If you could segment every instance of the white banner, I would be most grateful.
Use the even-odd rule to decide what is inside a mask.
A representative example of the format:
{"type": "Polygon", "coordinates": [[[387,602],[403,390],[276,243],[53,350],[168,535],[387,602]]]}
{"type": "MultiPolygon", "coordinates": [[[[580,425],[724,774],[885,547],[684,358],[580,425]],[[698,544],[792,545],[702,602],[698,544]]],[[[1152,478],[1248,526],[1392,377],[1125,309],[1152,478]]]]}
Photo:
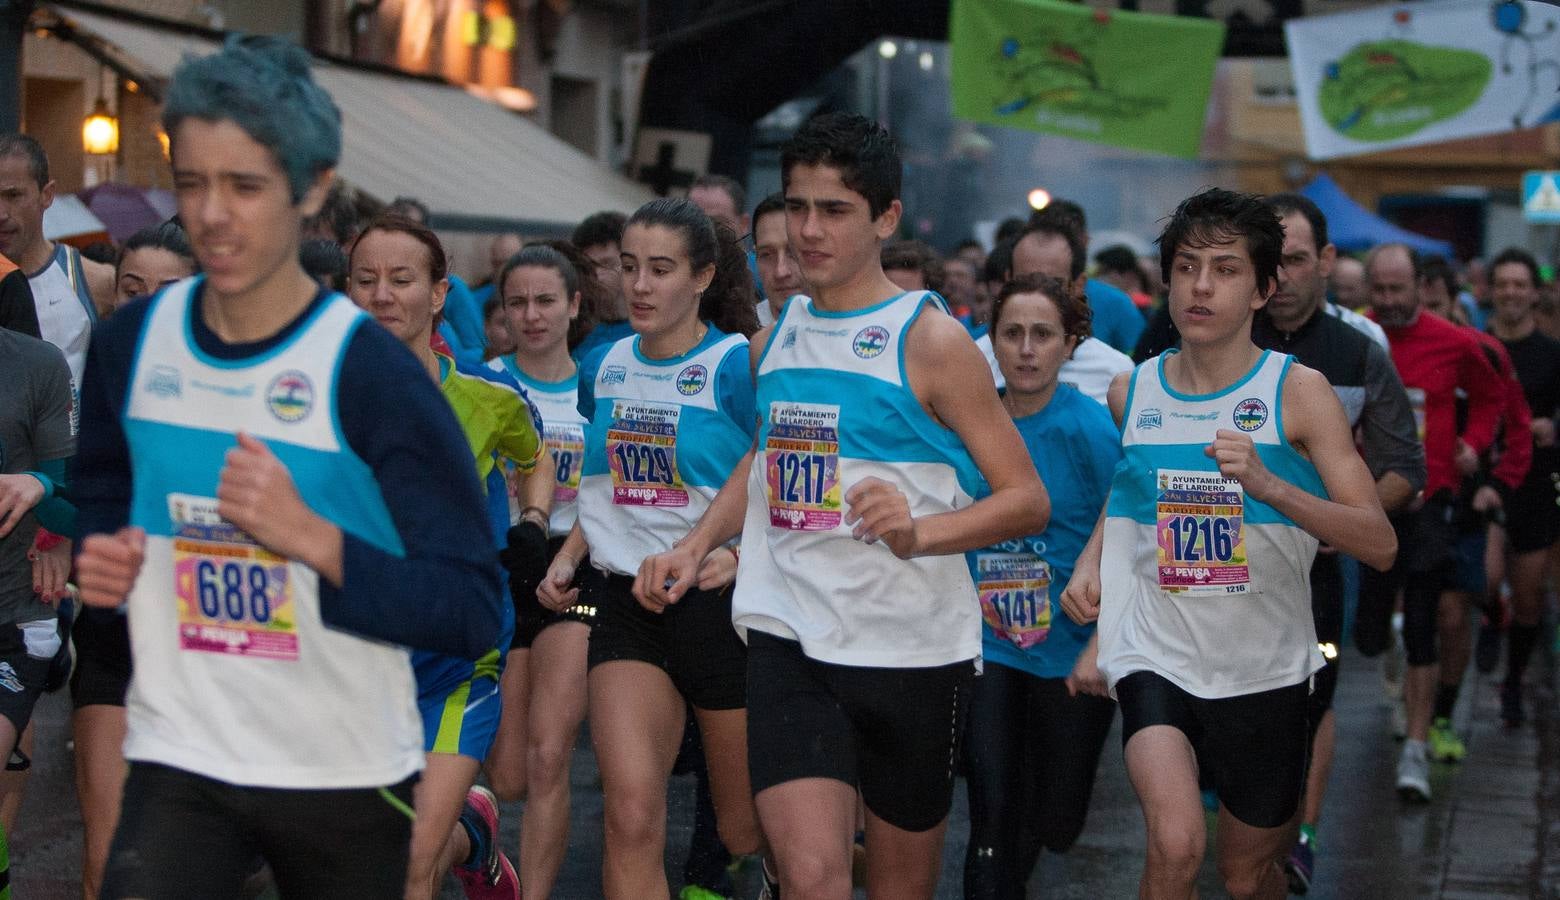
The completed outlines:
{"type": "Polygon", "coordinates": [[[1285,29],[1308,155],[1315,160],[1525,128],[1560,119],[1560,7],[1531,0],[1443,0],[1381,6],[1342,14],[1287,21],[1285,29]]]}

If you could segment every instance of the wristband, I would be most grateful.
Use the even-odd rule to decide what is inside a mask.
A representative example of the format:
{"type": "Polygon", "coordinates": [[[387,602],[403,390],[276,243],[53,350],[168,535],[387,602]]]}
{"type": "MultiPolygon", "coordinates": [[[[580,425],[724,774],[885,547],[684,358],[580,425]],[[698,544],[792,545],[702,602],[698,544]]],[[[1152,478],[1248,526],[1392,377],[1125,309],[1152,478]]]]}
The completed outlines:
{"type": "Polygon", "coordinates": [[[28,470],[20,473],[34,478],[40,482],[44,490],[44,495],[43,499],[49,499],[53,497],[55,493],[55,483],[46,475],[37,471],[28,470]]]}

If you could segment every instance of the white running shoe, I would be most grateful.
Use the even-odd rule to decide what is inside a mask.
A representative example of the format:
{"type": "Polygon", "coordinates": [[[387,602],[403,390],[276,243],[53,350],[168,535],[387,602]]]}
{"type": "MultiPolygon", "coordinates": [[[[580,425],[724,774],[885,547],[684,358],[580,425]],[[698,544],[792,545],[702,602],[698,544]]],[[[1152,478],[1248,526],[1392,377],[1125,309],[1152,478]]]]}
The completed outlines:
{"type": "Polygon", "coordinates": [[[1429,781],[1429,760],[1425,741],[1405,740],[1398,766],[1396,788],[1401,798],[1427,804],[1432,799],[1429,781]]]}

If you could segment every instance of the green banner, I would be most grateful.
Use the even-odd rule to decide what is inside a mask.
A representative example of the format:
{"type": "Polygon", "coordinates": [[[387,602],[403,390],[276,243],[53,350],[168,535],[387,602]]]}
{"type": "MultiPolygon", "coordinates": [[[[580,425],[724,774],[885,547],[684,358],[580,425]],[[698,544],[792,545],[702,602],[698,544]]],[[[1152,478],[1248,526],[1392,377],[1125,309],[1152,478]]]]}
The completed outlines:
{"type": "Polygon", "coordinates": [[[1057,0],[953,0],[950,32],[954,112],[960,118],[1189,158],[1197,156],[1215,67],[1226,32],[1221,24],[1204,19],[1096,10],[1057,0]]]}

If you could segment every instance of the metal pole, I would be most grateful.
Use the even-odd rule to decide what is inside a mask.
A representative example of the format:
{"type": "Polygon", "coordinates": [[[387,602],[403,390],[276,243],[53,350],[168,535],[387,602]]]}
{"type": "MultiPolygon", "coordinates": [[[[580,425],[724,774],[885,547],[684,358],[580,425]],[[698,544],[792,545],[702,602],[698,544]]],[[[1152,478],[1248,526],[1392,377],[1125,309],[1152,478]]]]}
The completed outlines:
{"type": "Polygon", "coordinates": [[[22,89],[22,50],[27,21],[33,5],[33,0],[0,0],[0,133],[19,132],[21,125],[22,89]]]}

